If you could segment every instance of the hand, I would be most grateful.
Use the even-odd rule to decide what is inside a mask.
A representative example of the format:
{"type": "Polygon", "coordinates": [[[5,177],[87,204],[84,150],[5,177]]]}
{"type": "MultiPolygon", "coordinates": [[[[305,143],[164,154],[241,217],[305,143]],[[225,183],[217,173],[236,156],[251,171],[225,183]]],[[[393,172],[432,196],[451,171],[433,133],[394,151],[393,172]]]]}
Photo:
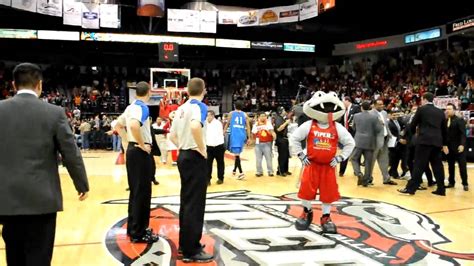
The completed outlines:
{"type": "Polygon", "coordinates": [[[443,151],[446,155],[449,154],[449,150],[447,146],[443,146],[443,151]]]}
{"type": "Polygon", "coordinates": [[[461,144],[458,148],[458,153],[463,153],[464,149],[464,146],[462,145],[461,144]]]}
{"type": "Polygon", "coordinates": [[[334,168],[338,165],[336,164],[342,163],[340,162],[344,161],[344,158],[342,156],[338,155],[339,156],[334,157],[330,163],[330,166],[334,168]]]}
{"type": "Polygon", "coordinates": [[[79,201],[83,201],[88,198],[88,192],[80,192],[78,193],[79,197],[79,201]]]}
{"type": "Polygon", "coordinates": [[[137,147],[141,149],[149,154],[151,153],[151,146],[147,144],[143,145],[143,146],[136,144],[135,147],[137,147]]]}
{"type": "Polygon", "coordinates": [[[406,143],[408,142],[404,139],[400,139],[400,143],[404,145],[408,144],[406,143]]]}
{"type": "Polygon", "coordinates": [[[304,152],[300,152],[298,155],[298,157],[301,161],[304,166],[306,166],[310,165],[311,162],[310,162],[308,157],[307,156],[304,152]]]}
{"type": "Polygon", "coordinates": [[[198,152],[206,159],[207,159],[207,150],[206,149],[200,150],[202,149],[197,149],[198,152]]]}

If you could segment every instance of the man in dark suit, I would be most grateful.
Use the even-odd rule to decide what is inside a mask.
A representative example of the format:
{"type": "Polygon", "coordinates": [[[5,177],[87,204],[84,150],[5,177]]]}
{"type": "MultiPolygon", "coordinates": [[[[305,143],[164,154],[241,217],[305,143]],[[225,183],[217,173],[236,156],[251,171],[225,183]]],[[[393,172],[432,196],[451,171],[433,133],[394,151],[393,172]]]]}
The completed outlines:
{"type": "MultiPolygon", "coordinates": [[[[355,131],[353,125],[353,123],[354,115],[361,112],[360,107],[361,106],[353,104],[351,98],[349,97],[345,97],[344,100],[344,104],[346,108],[346,112],[339,122],[347,129],[352,136],[353,138],[355,135],[355,131]]],[[[348,159],[344,160],[346,161],[341,162],[339,170],[339,175],[340,177],[344,176],[344,174],[346,170],[348,162],[348,159]]]]}
{"type": "Polygon", "coordinates": [[[355,131],[355,141],[356,145],[351,160],[355,172],[358,177],[358,184],[367,187],[370,181],[372,174],[373,153],[376,148],[376,137],[383,129],[382,124],[379,122],[378,117],[369,112],[370,107],[370,103],[367,101],[362,103],[362,112],[355,115],[354,118],[353,128],[355,131]],[[363,153],[365,160],[365,172],[363,175],[360,169],[360,158],[363,153]]]}
{"type": "Polygon", "coordinates": [[[407,142],[404,136],[404,125],[396,116],[397,114],[393,111],[389,111],[389,119],[388,126],[392,136],[396,139],[393,145],[389,146],[389,164],[390,166],[389,171],[389,175],[393,178],[399,178],[398,167],[401,161],[402,163],[402,170],[404,174],[408,171],[407,166],[403,163],[404,161],[403,159],[406,154],[406,146],[407,142]]]}
{"type": "MultiPolygon", "coordinates": [[[[414,116],[419,106],[413,106],[409,115],[406,120],[406,125],[404,129],[404,138],[407,143],[407,150],[406,159],[408,168],[410,172],[410,176],[414,175],[413,174],[414,167],[415,149],[417,141],[417,134],[413,133],[410,126],[414,116]]],[[[435,184],[433,179],[432,172],[428,164],[424,172],[426,176],[428,183],[429,188],[435,184]]],[[[417,190],[426,190],[426,187],[420,186],[417,190]]]]}
{"type": "Polygon", "coordinates": [[[6,247],[7,265],[33,265],[37,266],[50,265],[52,258],[55,234],[57,212],[63,210],[62,197],[58,167],[58,152],[62,156],[63,164],[67,169],[72,179],[81,201],[87,199],[89,188],[88,181],[83,161],[64,111],[61,107],[48,104],[38,99],[42,89],[42,73],[39,67],[28,63],[17,65],[13,72],[14,81],[13,85],[18,91],[17,95],[11,99],[0,102],[0,119],[2,126],[0,133],[0,223],[4,225],[2,234],[6,247]]]}
{"type": "Polygon", "coordinates": [[[451,188],[455,186],[455,162],[458,162],[462,183],[464,190],[468,191],[467,171],[466,160],[466,154],[464,149],[466,141],[466,133],[465,122],[463,119],[456,116],[455,113],[456,108],[453,104],[449,103],[446,108],[447,116],[448,116],[447,123],[447,130],[448,146],[449,152],[447,158],[449,169],[449,184],[446,188],[451,188]]]}
{"type": "Polygon", "coordinates": [[[434,95],[428,92],[423,95],[422,100],[423,106],[418,109],[411,123],[410,127],[413,132],[418,132],[417,141],[415,150],[414,167],[412,177],[407,184],[406,188],[398,190],[401,193],[414,195],[416,191],[419,187],[422,181],[422,174],[430,161],[433,170],[437,185],[437,189],[431,193],[441,196],[445,196],[444,176],[444,172],[441,155],[441,149],[448,155],[446,121],[444,112],[433,105],[434,95]]]}

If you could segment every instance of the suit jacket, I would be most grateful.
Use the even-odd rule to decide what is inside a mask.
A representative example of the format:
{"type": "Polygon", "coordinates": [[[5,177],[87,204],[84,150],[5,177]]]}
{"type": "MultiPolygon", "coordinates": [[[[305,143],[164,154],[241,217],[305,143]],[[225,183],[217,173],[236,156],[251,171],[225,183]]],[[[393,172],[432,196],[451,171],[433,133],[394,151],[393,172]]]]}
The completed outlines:
{"type": "Polygon", "coordinates": [[[79,150],[75,142],[74,136],[63,109],[39,100],[36,96],[29,94],[19,94],[14,97],[0,102],[0,121],[2,121],[2,128],[0,134],[0,215],[8,216],[15,215],[33,215],[53,213],[63,210],[62,195],[58,170],[58,152],[62,155],[63,163],[69,173],[78,192],[87,192],[89,188],[85,167],[79,150]]]}
{"type": "Polygon", "coordinates": [[[426,104],[418,109],[413,118],[411,125],[410,125],[412,132],[416,132],[418,126],[418,133],[416,143],[416,145],[427,145],[431,146],[440,147],[447,145],[447,132],[445,115],[443,111],[437,108],[432,104],[426,104]]]}
{"type": "Polygon", "coordinates": [[[382,125],[378,119],[378,117],[374,116],[371,112],[367,111],[363,111],[354,115],[354,121],[353,125],[355,132],[355,138],[356,148],[372,150],[375,150],[376,146],[376,137],[383,129],[382,125]]]}
{"type": "Polygon", "coordinates": [[[382,130],[377,134],[376,138],[377,148],[381,148],[392,135],[391,136],[390,130],[388,126],[388,115],[386,111],[384,110],[381,112],[383,117],[384,122],[383,124],[380,120],[379,112],[376,110],[374,109],[369,112],[372,114],[377,118],[382,128],[382,130]],[[385,139],[383,127],[385,123],[385,128],[387,131],[387,139],[385,139]]]}
{"type": "Polygon", "coordinates": [[[347,112],[339,119],[339,123],[340,123],[344,126],[346,126],[346,120],[345,122],[346,113],[348,114],[347,121],[348,125],[348,128],[347,128],[349,132],[353,137],[355,134],[355,132],[353,124],[354,119],[354,115],[361,112],[361,109],[359,105],[352,104],[346,111],[347,112]]]}
{"type": "MultiPolygon", "coordinates": [[[[460,145],[466,146],[466,129],[465,125],[466,125],[465,121],[461,118],[455,116],[451,118],[451,123],[449,129],[447,126],[447,137],[448,147],[452,150],[457,150],[460,145]]],[[[446,127],[447,125],[448,119],[447,121],[446,119],[446,127]]]]}

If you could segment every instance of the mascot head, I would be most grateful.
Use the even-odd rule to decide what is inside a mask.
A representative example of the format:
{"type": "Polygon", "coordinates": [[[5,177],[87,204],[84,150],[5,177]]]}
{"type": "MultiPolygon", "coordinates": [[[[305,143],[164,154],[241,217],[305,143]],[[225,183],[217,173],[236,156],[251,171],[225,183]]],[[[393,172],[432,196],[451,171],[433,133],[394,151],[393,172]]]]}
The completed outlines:
{"type": "Polygon", "coordinates": [[[325,93],[321,91],[316,91],[312,97],[312,98],[305,102],[303,106],[303,111],[308,117],[318,121],[322,123],[327,123],[328,121],[332,121],[337,120],[344,115],[345,111],[345,106],[343,102],[338,98],[336,93],[334,92],[325,93]]]}

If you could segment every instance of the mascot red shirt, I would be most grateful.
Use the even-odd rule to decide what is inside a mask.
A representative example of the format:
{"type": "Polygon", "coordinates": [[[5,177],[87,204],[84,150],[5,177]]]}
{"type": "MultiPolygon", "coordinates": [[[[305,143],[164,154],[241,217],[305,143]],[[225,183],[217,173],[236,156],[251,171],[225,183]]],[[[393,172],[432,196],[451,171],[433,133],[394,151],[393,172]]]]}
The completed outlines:
{"type": "Polygon", "coordinates": [[[303,106],[303,113],[312,119],[302,124],[294,131],[290,137],[290,143],[294,148],[304,167],[301,173],[301,181],[298,194],[298,197],[303,201],[304,211],[301,217],[295,223],[296,229],[301,230],[307,230],[313,219],[313,215],[311,201],[316,199],[319,190],[319,199],[322,203],[323,215],[321,218],[321,225],[323,233],[336,233],[336,227],[332,222],[330,218],[331,203],[340,199],[336,177],[335,167],[341,162],[348,159],[356,145],[351,135],[344,126],[334,121],[344,116],[345,111],[345,107],[342,101],[338,98],[336,93],[332,92],[326,93],[318,91],[303,106]],[[342,151],[337,155],[338,147],[342,147],[342,151]],[[307,148],[303,151],[303,143],[307,148]]]}

